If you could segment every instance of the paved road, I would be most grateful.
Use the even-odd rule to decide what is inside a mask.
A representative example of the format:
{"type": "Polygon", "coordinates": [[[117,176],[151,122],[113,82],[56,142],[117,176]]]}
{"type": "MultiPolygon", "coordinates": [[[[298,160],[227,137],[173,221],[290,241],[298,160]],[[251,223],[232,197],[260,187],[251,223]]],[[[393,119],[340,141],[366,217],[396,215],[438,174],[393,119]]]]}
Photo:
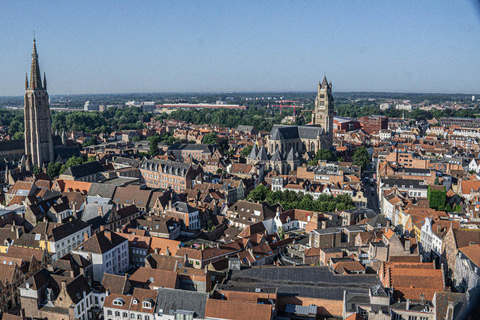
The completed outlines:
{"type": "Polygon", "coordinates": [[[371,186],[369,184],[365,186],[365,195],[367,198],[367,207],[377,213],[377,214],[380,213],[377,190],[376,184],[375,182],[373,186],[371,186]],[[373,187],[375,189],[375,193],[372,197],[371,188],[373,187]]]}

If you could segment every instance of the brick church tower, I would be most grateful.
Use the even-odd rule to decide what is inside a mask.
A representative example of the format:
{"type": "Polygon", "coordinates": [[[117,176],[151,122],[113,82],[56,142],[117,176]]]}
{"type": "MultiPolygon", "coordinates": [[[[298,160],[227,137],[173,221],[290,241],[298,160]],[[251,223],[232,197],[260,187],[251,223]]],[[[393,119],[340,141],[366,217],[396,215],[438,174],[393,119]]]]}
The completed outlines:
{"type": "Polygon", "coordinates": [[[313,119],[313,125],[322,127],[324,130],[324,134],[329,136],[330,141],[327,144],[331,145],[331,140],[333,136],[333,130],[334,108],[334,101],[332,93],[332,83],[327,82],[326,76],[324,76],[324,80],[320,83],[319,81],[317,96],[315,102],[315,107],[313,119]]]}
{"type": "Polygon", "coordinates": [[[36,48],[36,42],[34,38],[33,45],[30,82],[26,74],[24,103],[25,111],[25,153],[27,157],[27,162],[34,166],[41,167],[48,162],[53,162],[54,158],[53,147],[53,139],[51,129],[51,117],[49,103],[49,97],[47,91],[47,84],[45,74],[44,74],[43,85],[38,61],[38,56],[36,48]]]}

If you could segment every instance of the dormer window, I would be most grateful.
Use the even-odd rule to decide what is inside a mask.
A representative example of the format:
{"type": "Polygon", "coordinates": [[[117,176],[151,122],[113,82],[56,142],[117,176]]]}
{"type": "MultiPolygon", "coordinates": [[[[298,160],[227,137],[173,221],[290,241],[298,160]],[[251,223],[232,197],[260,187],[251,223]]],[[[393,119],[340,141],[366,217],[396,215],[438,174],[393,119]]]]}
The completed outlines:
{"type": "Polygon", "coordinates": [[[124,303],[123,299],[119,298],[117,298],[113,300],[113,305],[118,306],[123,306],[124,304],[124,303]]]}
{"type": "Polygon", "coordinates": [[[137,299],[133,299],[133,303],[134,305],[138,304],[138,300],[137,299]]]}
{"type": "Polygon", "coordinates": [[[151,302],[145,301],[143,301],[142,304],[143,308],[146,308],[151,309],[152,307],[152,306],[151,302]]]}

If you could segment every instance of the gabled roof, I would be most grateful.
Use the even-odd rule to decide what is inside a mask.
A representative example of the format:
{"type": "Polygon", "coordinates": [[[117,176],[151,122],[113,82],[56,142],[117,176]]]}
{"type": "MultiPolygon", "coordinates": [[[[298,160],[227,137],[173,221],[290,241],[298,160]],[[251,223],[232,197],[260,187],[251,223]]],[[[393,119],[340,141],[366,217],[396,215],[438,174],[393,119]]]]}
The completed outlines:
{"type": "Polygon", "coordinates": [[[103,231],[93,235],[87,240],[75,248],[74,250],[80,252],[86,252],[91,253],[102,254],[118,246],[127,241],[128,240],[110,231],[103,231]]]}
{"type": "Polygon", "coordinates": [[[67,175],[71,176],[75,178],[79,178],[90,175],[99,173],[105,171],[104,167],[97,161],[91,161],[93,162],[89,162],[82,164],[73,166],[67,169],[62,175],[67,175]]]}
{"type": "Polygon", "coordinates": [[[204,293],[192,291],[183,290],[166,288],[159,288],[158,293],[156,306],[157,310],[162,310],[162,314],[169,315],[174,315],[175,311],[179,310],[194,311],[194,319],[199,318],[203,319],[205,315],[205,310],[206,304],[208,297],[208,293],[204,293]]]}

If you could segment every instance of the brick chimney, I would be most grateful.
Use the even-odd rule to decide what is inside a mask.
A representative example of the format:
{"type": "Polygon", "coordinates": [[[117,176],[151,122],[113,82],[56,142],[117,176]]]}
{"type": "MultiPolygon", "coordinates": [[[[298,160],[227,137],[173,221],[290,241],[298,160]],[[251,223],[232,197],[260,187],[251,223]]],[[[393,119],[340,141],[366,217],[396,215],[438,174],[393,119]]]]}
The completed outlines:
{"type": "Polygon", "coordinates": [[[87,231],[85,234],[84,232],[84,241],[87,241],[89,238],[87,231]]]}
{"type": "Polygon", "coordinates": [[[103,218],[103,207],[104,206],[100,205],[98,207],[98,216],[102,216],[103,218]]]}

